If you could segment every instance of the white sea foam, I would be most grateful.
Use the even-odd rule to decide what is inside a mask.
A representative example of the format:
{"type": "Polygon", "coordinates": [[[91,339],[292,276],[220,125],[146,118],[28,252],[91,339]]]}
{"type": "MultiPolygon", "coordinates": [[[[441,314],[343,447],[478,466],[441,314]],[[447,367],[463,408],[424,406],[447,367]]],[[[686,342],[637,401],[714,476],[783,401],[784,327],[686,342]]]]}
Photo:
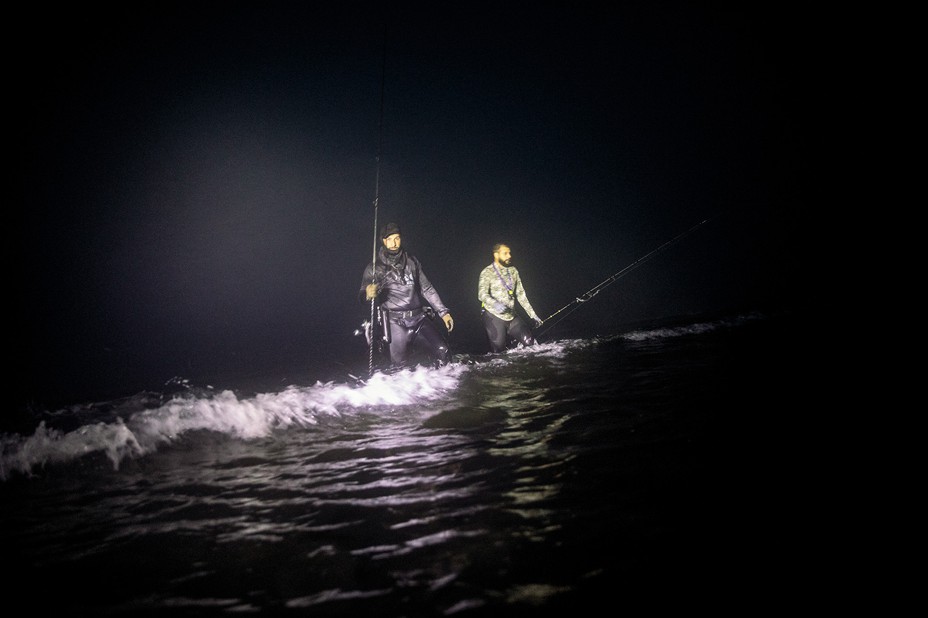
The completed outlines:
{"type": "Polygon", "coordinates": [[[245,440],[267,437],[276,429],[294,426],[314,426],[326,418],[356,415],[360,412],[376,413],[379,409],[409,406],[443,399],[455,389],[462,374],[469,370],[466,364],[450,364],[436,369],[418,368],[404,370],[389,374],[376,373],[362,385],[352,385],[330,382],[304,387],[292,385],[280,392],[259,394],[245,399],[228,390],[205,396],[179,395],[156,408],[136,412],[124,420],[119,416],[112,421],[84,425],[73,431],[65,432],[48,427],[43,420],[32,436],[6,435],[0,436],[0,479],[5,479],[15,470],[29,475],[37,466],[68,461],[94,453],[104,453],[116,469],[125,457],[148,454],[192,431],[203,430],[221,433],[245,440]]]}

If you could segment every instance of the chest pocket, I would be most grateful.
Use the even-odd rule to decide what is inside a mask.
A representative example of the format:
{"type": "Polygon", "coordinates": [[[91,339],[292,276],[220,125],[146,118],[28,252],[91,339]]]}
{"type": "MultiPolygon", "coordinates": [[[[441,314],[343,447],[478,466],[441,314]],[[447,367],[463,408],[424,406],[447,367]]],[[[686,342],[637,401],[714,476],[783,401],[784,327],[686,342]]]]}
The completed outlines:
{"type": "Polygon", "coordinates": [[[413,286],[415,283],[415,278],[412,270],[408,268],[402,271],[392,270],[388,272],[387,277],[388,280],[397,284],[407,286],[413,286]]]}

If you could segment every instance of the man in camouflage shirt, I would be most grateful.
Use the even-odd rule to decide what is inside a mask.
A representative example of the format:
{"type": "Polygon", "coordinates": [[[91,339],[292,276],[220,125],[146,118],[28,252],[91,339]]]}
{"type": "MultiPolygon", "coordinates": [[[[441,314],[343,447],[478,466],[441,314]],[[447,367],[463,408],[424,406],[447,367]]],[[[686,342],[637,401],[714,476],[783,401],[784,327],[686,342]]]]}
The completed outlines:
{"type": "Polygon", "coordinates": [[[478,298],[482,307],[482,316],[492,352],[496,353],[504,351],[510,342],[523,345],[531,345],[535,343],[531,330],[515,312],[516,300],[534,322],[536,328],[542,324],[542,320],[537,315],[527,297],[517,269],[511,265],[511,251],[509,246],[499,243],[493,246],[493,263],[481,270],[478,286],[478,298]]]}

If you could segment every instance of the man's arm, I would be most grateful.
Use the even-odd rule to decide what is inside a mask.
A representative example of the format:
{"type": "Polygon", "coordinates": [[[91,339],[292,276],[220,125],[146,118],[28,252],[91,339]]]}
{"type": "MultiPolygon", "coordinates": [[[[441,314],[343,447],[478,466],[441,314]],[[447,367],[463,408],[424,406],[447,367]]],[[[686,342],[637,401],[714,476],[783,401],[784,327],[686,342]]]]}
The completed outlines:
{"type": "Polygon", "coordinates": [[[439,295],[424,272],[418,259],[414,258],[415,263],[420,292],[425,299],[434,309],[442,319],[448,331],[451,332],[454,325],[453,319],[448,308],[444,304],[439,295]]]}
{"type": "Polygon", "coordinates": [[[359,291],[359,298],[360,302],[368,302],[374,298],[378,292],[378,287],[376,279],[373,274],[373,263],[367,265],[362,275],[361,285],[359,291]]]}
{"type": "Polygon", "coordinates": [[[516,289],[516,297],[520,305],[524,308],[531,319],[535,322],[535,327],[540,326],[543,322],[540,317],[536,313],[528,299],[518,271],[516,269],[514,278],[516,289]]]}
{"type": "Polygon", "coordinates": [[[494,302],[490,292],[491,284],[490,272],[488,268],[484,268],[479,275],[477,297],[482,306],[487,306],[492,307],[493,303],[494,302]]]}

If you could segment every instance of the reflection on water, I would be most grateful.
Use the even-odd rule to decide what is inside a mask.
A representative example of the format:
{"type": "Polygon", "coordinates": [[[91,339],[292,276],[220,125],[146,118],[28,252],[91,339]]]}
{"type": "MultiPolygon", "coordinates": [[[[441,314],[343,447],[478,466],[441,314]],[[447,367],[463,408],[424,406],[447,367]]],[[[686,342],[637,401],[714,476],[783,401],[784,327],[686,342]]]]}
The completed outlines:
{"type": "Polygon", "coordinates": [[[375,376],[364,385],[321,383],[243,398],[232,392],[184,394],[127,405],[102,404],[50,415],[32,435],[3,435],[2,542],[19,568],[11,583],[43,582],[68,592],[42,602],[75,613],[242,612],[311,609],[313,615],[498,615],[497,611],[575,611],[580,602],[641,598],[652,583],[682,589],[705,579],[707,556],[724,557],[731,566],[715,572],[729,581],[745,583],[735,566],[759,548],[727,539],[750,528],[743,518],[752,497],[736,470],[750,470],[753,461],[731,447],[731,412],[744,410],[746,392],[730,390],[737,381],[719,368],[743,368],[771,353],[769,347],[752,348],[752,334],[736,323],[620,338],[556,342],[442,367],[375,376]],[[732,331],[744,337],[736,351],[750,350],[750,358],[730,358],[732,331]]]}

